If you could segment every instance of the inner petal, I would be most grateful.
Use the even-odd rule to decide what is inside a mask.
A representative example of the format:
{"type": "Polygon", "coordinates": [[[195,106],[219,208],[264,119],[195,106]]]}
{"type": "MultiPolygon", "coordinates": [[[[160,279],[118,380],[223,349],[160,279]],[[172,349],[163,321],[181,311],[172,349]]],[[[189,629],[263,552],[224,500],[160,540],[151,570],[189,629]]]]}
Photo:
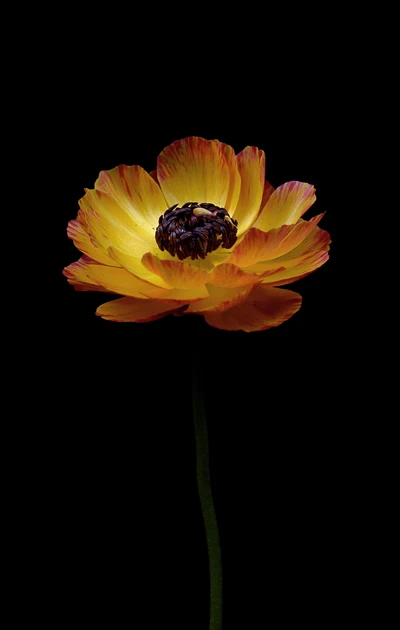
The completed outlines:
{"type": "Polygon", "coordinates": [[[177,204],[181,206],[188,201],[212,203],[220,207],[224,207],[228,196],[230,177],[228,165],[221,149],[217,143],[198,137],[189,137],[172,143],[161,152],[157,161],[157,176],[163,193],[169,205],[177,204]]]}
{"type": "Polygon", "coordinates": [[[102,191],[113,197],[132,219],[135,225],[143,229],[150,239],[154,238],[154,232],[157,226],[159,216],[168,208],[158,183],[140,166],[131,166],[121,165],[111,170],[101,172],[95,184],[95,189],[102,191]]]}

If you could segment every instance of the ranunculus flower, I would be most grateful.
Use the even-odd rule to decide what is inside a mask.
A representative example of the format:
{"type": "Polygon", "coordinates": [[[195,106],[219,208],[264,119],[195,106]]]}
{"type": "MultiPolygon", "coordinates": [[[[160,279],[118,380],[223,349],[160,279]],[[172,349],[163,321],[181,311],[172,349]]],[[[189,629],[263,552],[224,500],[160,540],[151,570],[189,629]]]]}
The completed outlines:
{"type": "Polygon", "coordinates": [[[305,222],[301,217],[316,200],[314,186],[292,180],[275,189],[265,180],[265,153],[257,148],[249,146],[236,155],[230,146],[215,140],[210,141],[197,137],[189,137],[173,143],[162,151],[157,160],[157,169],[149,174],[139,166],[121,166],[100,173],[93,190],[88,190],[81,200],[77,219],[69,223],[67,233],[84,256],[63,271],[69,281],[77,290],[100,291],[119,294],[125,297],[104,303],[97,310],[98,315],[112,321],[147,322],[172,314],[195,314],[203,316],[208,324],[220,329],[252,331],[264,330],[287,321],[301,306],[301,296],[293,291],[277,288],[304,277],[327,261],[330,241],[329,234],[317,227],[323,213],[305,222]]]}

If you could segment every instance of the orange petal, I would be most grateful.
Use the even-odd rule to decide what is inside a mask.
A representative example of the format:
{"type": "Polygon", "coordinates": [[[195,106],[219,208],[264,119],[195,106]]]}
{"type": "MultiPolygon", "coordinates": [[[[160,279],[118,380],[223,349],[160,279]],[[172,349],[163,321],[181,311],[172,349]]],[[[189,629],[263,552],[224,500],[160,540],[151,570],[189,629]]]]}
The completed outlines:
{"type": "Polygon", "coordinates": [[[254,273],[247,273],[235,265],[227,263],[223,263],[215,268],[209,275],[208,283],[220,287],[235,287],[257,283],[261,279],[254,273]]]}
{"type": "Polygon", "coordinates": [[[292,250],[283,256],[275,259],[280,261],[289,258],[293,258],[313,253],[317,251],[329,251],[329,246],[331,242],[330,236],[328,232],[318,227],[314,227],[314,230],[309,233],[305,239],[292,250]]]}
{"type": "Polygon", "coordinates": [[[83,258],[67,267],[63,272],[72,283],[97,285],[110,292],[133,297],[143,297],[142,292],[153,286],[129,273],[124,269],[96,264],[90,262],[83,258]]]}
{"type": "Polygon", "coordinates": [[[251,228],[245,235],[239,244],[235,246],[229,260],[230,263],[235,264],[241,267],[247,267],[256,263],[262,260],[269,260],[277,258],[286,254],[297,247],[310,234],[314,231],[317,224],[324,215],[320,214],[309,221],[301,221],[294,225],[284,225],[276,229],[264,232],[256,228],[251,228]]]}
{"type": "Polygon", "coordinates": [[[245,301],[221,313],[204,315],[206,322],[212,326],[225,330],[241,330],[248,332],[263,330],[279,325],[288,319],[298,311],[301,305],[301,295],[292,291],[259,285],[249,294],[245,301]]]}
{"type": "Polygon", "coordinates": [[[209,297],[190,304],[185,312],[185,313],[197,313],[201,314],[206,313],[217,313],[229,309],[245,300],[254,287],[254,285],[243,286],[232,288],[224,288],[208,285],[209,297]]]}
{"type": "Polygon", "coordinates": [[[277,188],[270,196],[266,204],[262,209],[254,227],[266,232],[284,225],[294,224],[316,200],[315,189],[312,185],[306,183],[291,181],[277,188]]]}
{"type": "Polygon", "coordinates": [[[224,207],[228,212],[232,216],[236,208],[239,199],[241,184],[241,178],[239,172],[236,155],[232,147],[217,140],[214,141],[221,151],[226,161],[229,171],[229,187],[226,201],[224,207]]]}
{"type": "Polygon", "coordinates": [[[241,186],[239,199],[235,210],[233,216],[238,222],[238,237],[252,226],[259,213],[263,194],[265,178],[265,156],[264,151],[260,150],[256,147],[249,146],[237,155],[237,162],[241,179],[241,186]]]}
{"type": "Polygon", "coordinates": [[[221,150],[215,142],[196,137],[189,137],[173,143],[161,152],[157,161],[157,176],[163,193],[169,205],[177,204],[181,206],[187,202],[208,202],[224,208],[229,190],[229,168],[221,150]]]}
{"type": "Polygon", "coordinates": [[[92,240],[84,228],[78,220],[73,220],[68,223],[67,231],[68,237],[72,239],[75,245],[80,251],[99,263],[112,266],[118,266],[118,264],[109,257],[105,251],[101,248],[99,244],[92,240]]]}
{"type": "Polygon", "coordinates": [[[279,266],[286,268],[291,268],[300,264],[319,253],[325,253],[329,251],[330,237],[329,233],[317,227],[312,231],[299,245],[289,252],[280,257],[260,262],[245,268],[246,272],[257,273],[261,273],[269,269],[275,269],[279,266]]]}
{"type": "Polygon", "coordinates": [[[261,281],[265,284],[276,286],[280,286],[291,283],[304,277],[323,265],[329,258],[329,254],[324,251],[320,251],[313,254],[288,261],[287,261],[285,269],[278,269],[275,271],[270,273],[261,281]]]}
{"type": "Polygon", "coordinates": [[[158,301],[162,301],[168,304],[188,304],[209,297],[210,294],[205,285],[188,289],[180,289],[176,288],[172,289],[164,289],[148,285],[148,287],[142,291],[143,295],[158,301]]]}
{"type": "Polygon", "coordinates": [[[313,231],[305,238],[303,242],[291,251],[281,257],[260,262],[245,268],[246,272],[264,275],[268,270],[270,272],[264,282],[271,284],[276,286],[289,283],[307,275],[319,267],[327,261],[329,248],[330,238],[329,233],[315,226],[313,231]]]}
{"type": "Polygon", "coordinates": [[[181,262],[169,260],[162,260],[158,257],[148,253],[142,257],[142,264],[150,271],[160,277],[172,288],[185,289],[189,289],[203,285],[208,281],[209,275],[207,272],[188,264],[181,262]]]}
{"type": "Polygon", "coordinates": [[[165,304],[147,299],[122,298],[103,304],[97,309],[96,314],[107,320],[119,322],[150,322],[161,318],[178,310],[176,307],[172,307],[165,304]]]}
{"type": "Polygon", "coordinates": [[[145,230],[149,231],[151,238],[154,238],[154,232],[157,227],[159,218],[168,208],[160,188],[151,176],[141,166],[131,166],[121,165],[111,170],[101,172],[95,184],[95,189],[102,191],[113,197],[131,218],[133,222],[145,230]]]}

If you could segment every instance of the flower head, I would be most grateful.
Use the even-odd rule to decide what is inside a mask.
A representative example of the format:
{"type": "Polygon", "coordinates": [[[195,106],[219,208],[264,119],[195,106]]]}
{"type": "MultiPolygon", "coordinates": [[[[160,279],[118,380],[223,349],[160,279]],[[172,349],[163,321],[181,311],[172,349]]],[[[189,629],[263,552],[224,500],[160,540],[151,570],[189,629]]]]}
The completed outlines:
{"type": "Polygon", "coordinates": [[[292,181],[274,189],[265,179],[265,154],[256,147],[247,147],[236,155],[231,147],[216,140],[210,141],[197,137],[189,137],[173,143],[161,152],[157,161],[157,169],[149,174],[139,166],[121,166],[101,172],[92,190],[86,189],[77,218],[69,223],[67,233],[84,256],[63,270],[69,282],[78,290],[116,293],[124,297],[103,304],[97,310],[98,315],[112,321],[147,322],[172,314],[201,314],[209,324],[222,329],[251,331],[264,330],[287,321],[301,306],[301,296],[293,291],[277,288],[304,277],[328,260],[329,234],[317,226],[323,214],[306,221],[301,218],[315,200],[315,188],[310,184],[292,181]]]}

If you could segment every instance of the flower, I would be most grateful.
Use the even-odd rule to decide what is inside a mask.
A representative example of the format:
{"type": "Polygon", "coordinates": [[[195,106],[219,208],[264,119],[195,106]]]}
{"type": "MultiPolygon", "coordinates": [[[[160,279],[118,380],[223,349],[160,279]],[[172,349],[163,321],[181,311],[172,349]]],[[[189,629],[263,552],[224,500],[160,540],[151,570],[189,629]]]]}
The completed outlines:
{"type": "Polygon", "coordinates": [[[213,327],[228,330],[258,331],[279,325],[297,312],[301,304],[301,296],[296,292],[277,288],[306,276],[327,261],[330,241],[329,234],[317,226],[323,213],[307,221],[300,218],[316,200],[314,186],[292,180],[275,189],[265,179],[265,153],[250,145],[236,155],[232,147],[217,140],[210,141],[199,137],[189,137],[174,142],[159,154],[156,170],[149,173],[139,166],[121,166],[100,173],[93,189],[85,189],[77,219],[68,224],[67,234],[84,256],[64,269],[64,274],[76,290],[109,292],[125,296],[101,305],[95,313],[108,320],[130,322],[148,322],[168,315],[199,314],[213,327]]]}

